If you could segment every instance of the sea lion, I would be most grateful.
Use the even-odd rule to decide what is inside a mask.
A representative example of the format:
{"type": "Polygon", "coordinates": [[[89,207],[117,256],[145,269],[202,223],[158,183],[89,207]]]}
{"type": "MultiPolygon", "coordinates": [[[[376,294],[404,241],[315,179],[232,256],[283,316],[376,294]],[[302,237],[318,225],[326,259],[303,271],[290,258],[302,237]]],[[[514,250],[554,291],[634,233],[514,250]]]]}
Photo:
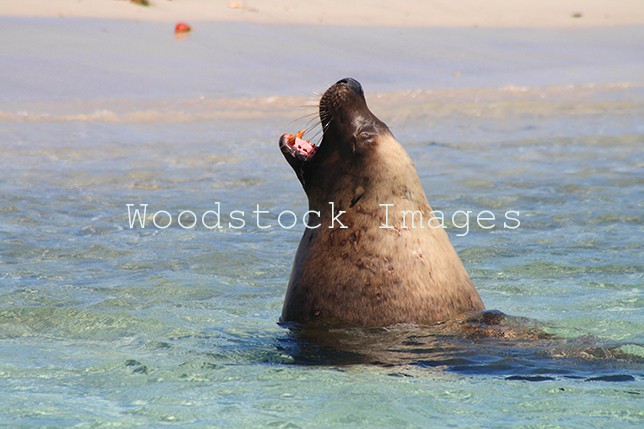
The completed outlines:
{"type": "Polygon", "coordinates": [[[319,114],[323,129],[322,143],[317,147],[302,139],[302,131],[297,135],[283,134],[278,144],[286,159],[295,171],[307,195],[311,216],[296,253],[280,320],[314,327],[382,327],[397,324],[427,325],[484,310],[483,303],[443,228],[417,225],[410,226],[410,219],[392,215],[406,211],[422,214],[424,219],[430,219],[432,211],[413,163],[387,126],[368,109],[361,85],[355,79],[345,78],[331,86],[320,99],[319,114]]]}

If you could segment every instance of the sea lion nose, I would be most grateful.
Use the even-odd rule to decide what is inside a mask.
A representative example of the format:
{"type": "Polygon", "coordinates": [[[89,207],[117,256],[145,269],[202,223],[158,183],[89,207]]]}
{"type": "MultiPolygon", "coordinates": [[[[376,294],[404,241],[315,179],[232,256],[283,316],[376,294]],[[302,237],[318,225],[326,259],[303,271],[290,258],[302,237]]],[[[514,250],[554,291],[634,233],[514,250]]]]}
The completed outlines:
{"type": "Polygon", "coordinates": [[[338,85],[344,85],[351,89],[354,93],[359,95],[363,95],[363,91],[361,86],[359,82],[356,80],[352,78],[345,78],[340,80],[335,84],[338,85]]]}

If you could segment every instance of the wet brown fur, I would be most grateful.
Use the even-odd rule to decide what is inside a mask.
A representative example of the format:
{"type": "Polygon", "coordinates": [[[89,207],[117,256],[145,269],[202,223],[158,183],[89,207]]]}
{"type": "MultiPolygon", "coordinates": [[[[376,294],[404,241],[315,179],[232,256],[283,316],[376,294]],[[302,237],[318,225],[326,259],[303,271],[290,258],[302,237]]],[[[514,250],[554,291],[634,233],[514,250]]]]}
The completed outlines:
{"type": "Polygon", "coordinates": [[[296,254],[281,317],[281,321],[336,327],[378,327],[404,323],[424,325],[483,310],[484,305],[443,228],[429,228],[427,222],[431,215],[431,208],[412,161],[387,127],[368,110],[360,85],[347,78],[327,90],[320,101],[320,114],[325,134],[317,154],[308,162],[286,158],[298,174],[309,200],[309,210],[320,210],[321,218],[313,217],[309,224],[322,223],[319,228],[305,230],[296,254]],[[418,225],[404,227],[400,211],[422,211],[425,224],[423,228],[418,225]],[[329,227],[332,217],[329,202],[333,202],[337,214],[339,210],[347,211],[339,219],[349,228],[329,227]],[[391,204],[389,222],[391,229],[380,228],[385,222],[385,209],[378,204],[391,204]]]}

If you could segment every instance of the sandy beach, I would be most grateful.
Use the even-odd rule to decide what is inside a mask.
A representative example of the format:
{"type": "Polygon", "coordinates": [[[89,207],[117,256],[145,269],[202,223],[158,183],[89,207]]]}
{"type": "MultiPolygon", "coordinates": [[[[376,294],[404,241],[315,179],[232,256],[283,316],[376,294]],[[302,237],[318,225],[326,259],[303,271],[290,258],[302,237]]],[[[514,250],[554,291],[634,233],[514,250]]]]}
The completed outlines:
{"type": "Polygon", "coordinates": [[[538,2],[517,2],[506,0],[475,1],[415,0],[395,3],[382,0],[307,2],[288,0],[211,1],[207,0],[150,0],[147,7],[126,0],[0,0],[0,35],[4,41],[0,53],[6,65],[0,71],[0,79],[7,84],[0,96],[6,102],[2,110],[14,112],[20,108],[15,102],[68,100],[229,98],[287,96],[307,96],[346,75],[363,81],[373,93],[459,88],[564,87],[571,85],[641,85],[644,67],[640,58],[644,28],[644,2],[637,0],[546,0],[538,2]],[[173,38],[174,23],[182,21],[190,23],[193,30],[183,41],[173,38]]]}
{"type": "Polygon", "coordinates": [[[387,0],[363,0],[348,2],[336,0],[312,2],[303,2],[295,0],[224,0],[220,1],[200,0],[149,0],[149,6],[141,6],[126,0],[25,0],[15,1],[3,0],[0,4],[0,16],[88,18],[163,21],[187,20],[196,21],[239,21],[257,23],[286,24],[369,26],[491,27],[562,27],[566,28],[602,26],[635,25],[644,23],[644,2],[637,0],[543,0],[536,2],[529,2],[506,0],[490,0],[483,2],[475,0],[409,0],[398,2],[387,0]]]}
{"type": "Polygon", "coordinates": [[[187,121],[230,118],[251,119],[282,111],[285,125],[291,120],[315,109],[317,94],[342,77],[351,76],[362,82],[373,104],[397,117],[413,118],[420,104],[439,117],[447,107],[477,111],[487,103],[495,106],[562,97],[569,106],[579,97],[614,98],[618,92],[627,104],[637,99],[644,86],[644,62],[641,55],[644,36],[644,2],[637,0],[614,2],[603,0],[548,0],[530,3],[501,0],[486,1],[484,9],[478,1],[406,1],[396,4],[386,1],[327,2],[265,1],[153,0],[146,7],[124,0],[0,0],[1,69],[0,120],[15,122],[39,120],[121,122],[187,121]],[[179,40],[172,34],[177,21],[189,21],[194,31],[179,40]]]}

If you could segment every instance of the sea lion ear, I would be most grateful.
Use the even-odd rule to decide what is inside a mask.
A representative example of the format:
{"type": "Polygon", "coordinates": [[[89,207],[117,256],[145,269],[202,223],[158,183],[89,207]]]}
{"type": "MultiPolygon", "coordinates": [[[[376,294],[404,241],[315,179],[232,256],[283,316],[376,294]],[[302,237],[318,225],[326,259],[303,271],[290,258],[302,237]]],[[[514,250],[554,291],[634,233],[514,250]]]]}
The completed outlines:
{"type": "Polygon", "coordinates": [[[359,129],[353,137],[353,153],[362,153],[371,150],[375,144],[376,140],[377,132],[375,126],[369,125],[359,129]]]}

